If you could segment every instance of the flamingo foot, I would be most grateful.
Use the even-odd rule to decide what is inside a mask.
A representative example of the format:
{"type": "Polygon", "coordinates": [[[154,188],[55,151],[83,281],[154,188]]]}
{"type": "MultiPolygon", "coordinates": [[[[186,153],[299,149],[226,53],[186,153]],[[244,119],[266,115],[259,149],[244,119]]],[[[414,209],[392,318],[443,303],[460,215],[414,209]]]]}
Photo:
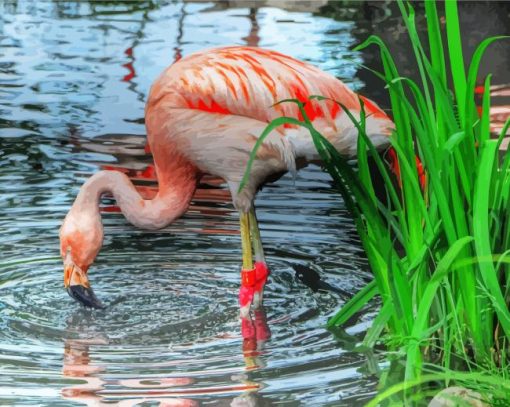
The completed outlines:
{"type": "Polygon", "coordinates": [[[258,309],[262,306],[263,298],[263,291],[269,274],[269,270],[265,262],[259,261],[254,262],[255,270],[255,278],[254,293],[254,297],[252,303],[254,309],[258,309]]]}
{"type": "Polygon", "coordinates": [[[249,314],[252,304],[254,309],[258,309],[262,306],[263,290],[266,283],[269,271],[265,262],[256,261],[254,265],[254,268],[250,270],[241,270],[241,287],[239,293],[239,300],[241,315],[242,318],[246,318],[249,314]]]}
{"type": "Polygon", "coordinates": [[[254,298],[255,290],[255,285],[256,281],[255,277],[256,273],[256,269],[254,268],[250,270],[245,270],[244,268],[241,272],[241,285],[239,293],[239,300],[241,319],[249,318],[250,308],[254,298]]]}

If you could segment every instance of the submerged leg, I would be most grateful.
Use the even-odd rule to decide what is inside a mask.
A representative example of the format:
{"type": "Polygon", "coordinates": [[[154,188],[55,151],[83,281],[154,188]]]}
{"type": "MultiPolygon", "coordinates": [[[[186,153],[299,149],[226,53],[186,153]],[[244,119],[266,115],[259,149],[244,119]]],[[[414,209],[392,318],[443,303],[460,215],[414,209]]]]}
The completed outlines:
{"type": "Polygon", "coordinates": [[[249,217],[250,233],[254,251],[255,261],[254,265],[255,271],[255,282],[253,303],[253,307],[256,309],[262,305],[263,299],[263,292],[269,273],[266,262],[259,229],[255,211],[253,205],[249,212],[249,217]]]}
{"type": "Polygon", "coordinates": [[[242,317],[249,316],[250,307],[254,297],[255,285],[255,270],[253,266],[252,251],[250,235],[250,229],[249,214],[242,211],[240,213],[240,227],[242,247],[242,261],[241,282],[241,286],[239,294],[239,299],[241,314],[242,317]]]}
{"type": "Polygon", "coordinates": [[[265,366],[264,360],[260,356],[263,351],[264,345],[271,336],[270,328],[267,322],[266,314],[264,308],[261,307],[253,312],[255,318],[243,318],[242,321],[241,330],[243,338],[243,355],[247,370],[265,366]]]}

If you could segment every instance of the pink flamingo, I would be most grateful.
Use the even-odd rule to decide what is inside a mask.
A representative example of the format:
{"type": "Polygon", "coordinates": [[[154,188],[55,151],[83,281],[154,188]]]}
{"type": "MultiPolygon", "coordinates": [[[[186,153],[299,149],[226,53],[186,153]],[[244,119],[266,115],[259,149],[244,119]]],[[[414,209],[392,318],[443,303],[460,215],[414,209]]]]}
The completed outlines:
{"type": "MultiPolygon", "coordinates": [[[[239,192],[239,187],[251,150],[268,122],[282,115],[302,119],[298,107],[291,103],[274,105],[283,99],[294,98],[306,103],[305,111],[316,127],[342,154],[354,155],[357,145],[357,131],[345,112],[330,100],[308,100],[309,95],[321,95],[340,102],[355,115],[359,116],[360,106],[359,97],[339,80],[313,66],[277,52],[253,47],[236,46],[201,51],[181,59],[165,70],[152,86],[145,109],[148,140],[154,159],[159,186],[158,194],[151,200],[143,199],[125,174],[117,171],[101,171],[93,175],[82,187],[60,230],[61,252],[64,263],[64,283],[70,295],[88,307],[102,307],[88,283],[87,272],[102,246],[103,230],[98,204],[102,193],[112,193],[128,222],[140,228],[159,229],[169,225],[186,211],[201,176],[207,174],[217,175],[227,181],[235,208],[239,211],[242,248],[241,287],[239,297],[242,316],[249,314],[250,306],[257,308],[262,304],[263,289],[269,273],[266,263],[253,203],[256,192],[267,179],[296,169],[297,164],[302,165],[319,159],[309,133],[300,127],[286,126],[272,132],[259,149],[247,185],[239,192]]],[[[366,123],[367,133],[377,148],[386,147],[393,123],[375,103],[363,98],[368,117],[366,123]]]]}

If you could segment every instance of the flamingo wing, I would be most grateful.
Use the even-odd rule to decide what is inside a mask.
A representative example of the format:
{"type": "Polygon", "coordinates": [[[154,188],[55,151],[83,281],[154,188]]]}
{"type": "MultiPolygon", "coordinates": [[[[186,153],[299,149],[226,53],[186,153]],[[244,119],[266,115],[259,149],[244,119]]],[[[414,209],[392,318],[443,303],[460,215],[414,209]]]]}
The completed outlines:
{"type": "Polygon", "coordinates": [[[149,106],[165,98],[170,99],[175,108],[184,108],[197,109],[216,113],[240,115],[267,122],[281,115],[302,119],[298,107],[294,104],[289,103],[273,106],[276,102],[286,99],[296,99],[306,103],[305,110],[310,119],[324,118],[329,121],[334,120],[340,112],[338,105],[330,101],[308,101],[309,95],[320,95],[342,102],[347,108],[358,111],[360,107],[357,95],[339,80],[311,65],[275,51],[252,47],[227,47],[203,51],[187,56],[169,67],[154,84],[149,100],[149,106]]]}
{"type": "MultiPolygon", "coordinates": [[[[236,152],[249,153],[268,122],[278,117],[285,116],[303,120],[302,114],[295,103],[274,104],[285,99],[297,99],[304,103],[307,116],[314,122],[315,127],[343,153],[352,154],[356,151],[357,132],[351,121],[334,100],[340,102],[356,116],[360,109],[359,97],[338,79],[311,65],[275,51],[252,47],[235,46],[212,49],[198,52],[181,59],[165,70],[152,86],[146,109],[146,118],[155,123],[160,114],[154,114],[156,110],[164,111],[167,119],[158,121],[166,123],[177,148],[188,147],[187,155],[200,167],[211,172],[213,155],[208,153],[214,148],[230,146],[229,153],[232,161],[241,158],[236,152]],[[309,95],[320,95],[333,100],[309,100],[309,95]],[[196,136],[197,131],[211,136],[209,141],[206,136],[196,136]]],[[[285,126],[269,136],[263,144],[270,149],[264,155],[269,156],[279,155],[287,170],[294,170],[296,156],[317,160],[317,154],[310,137],[305,129],[285,126]]],[[[367,112],[375,122],[367,121],[367,132],[372,133],[374,144],[379,145],[387,144],[387,136],[392,124],[384,112],[368,99],[364,99],[367,112]]],[[[224,169],[232,174],[232,167],[224,169]]],[[[242,159],[243,167],[247,160],[242,159]]],[[[151,126],[156,129],[158,123],[151,126]]]]}

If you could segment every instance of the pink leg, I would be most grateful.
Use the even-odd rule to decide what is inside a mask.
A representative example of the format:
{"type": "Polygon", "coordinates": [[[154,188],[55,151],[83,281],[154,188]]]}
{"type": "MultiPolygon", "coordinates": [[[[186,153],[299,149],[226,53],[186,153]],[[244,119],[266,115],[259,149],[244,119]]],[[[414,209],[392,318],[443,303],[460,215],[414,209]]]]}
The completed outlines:
{"type": "Polygon", "coordinates": [[[239,302],[241,309],[241,313],[243,317],[249,313],[249,309],[252,304],[255,309],[260,308],[262,304],[263,292],[269,273],[266,263],[261,261],[255,261],[253,270],[242,270],[241,275],[241,287],[239,293],[239,302]]]}
{"type": "Polygon", "coordinates": [[[262,306],[263,296],[263,291],[269,274],[269,270],[265,261],[255,261],[254,265],[255,267],[255,280],[254,291],[253,306],[256,310],[262,306]]]}
{"type": "Polygon", "coordinates": [[[269,270],[266,262],[258,225],[258,223],[254,207],[253,206],[249,213],[250,227],[250,231],[254,252],[255,261],[254,265],[255,271],[255,282],[253,304],[253,308],[256,309],[262,305],[264,288],[269,274],[269,270]]]}
{"type": "Polygon", "coordinates": [[[241,316],[243,319],[249,316],[250,307],[253,301],[255,292],[255,269],[247,270],[242,269],[241,274],[241,285],[239,293],[239,303],[241,311],[241,316]]]}

